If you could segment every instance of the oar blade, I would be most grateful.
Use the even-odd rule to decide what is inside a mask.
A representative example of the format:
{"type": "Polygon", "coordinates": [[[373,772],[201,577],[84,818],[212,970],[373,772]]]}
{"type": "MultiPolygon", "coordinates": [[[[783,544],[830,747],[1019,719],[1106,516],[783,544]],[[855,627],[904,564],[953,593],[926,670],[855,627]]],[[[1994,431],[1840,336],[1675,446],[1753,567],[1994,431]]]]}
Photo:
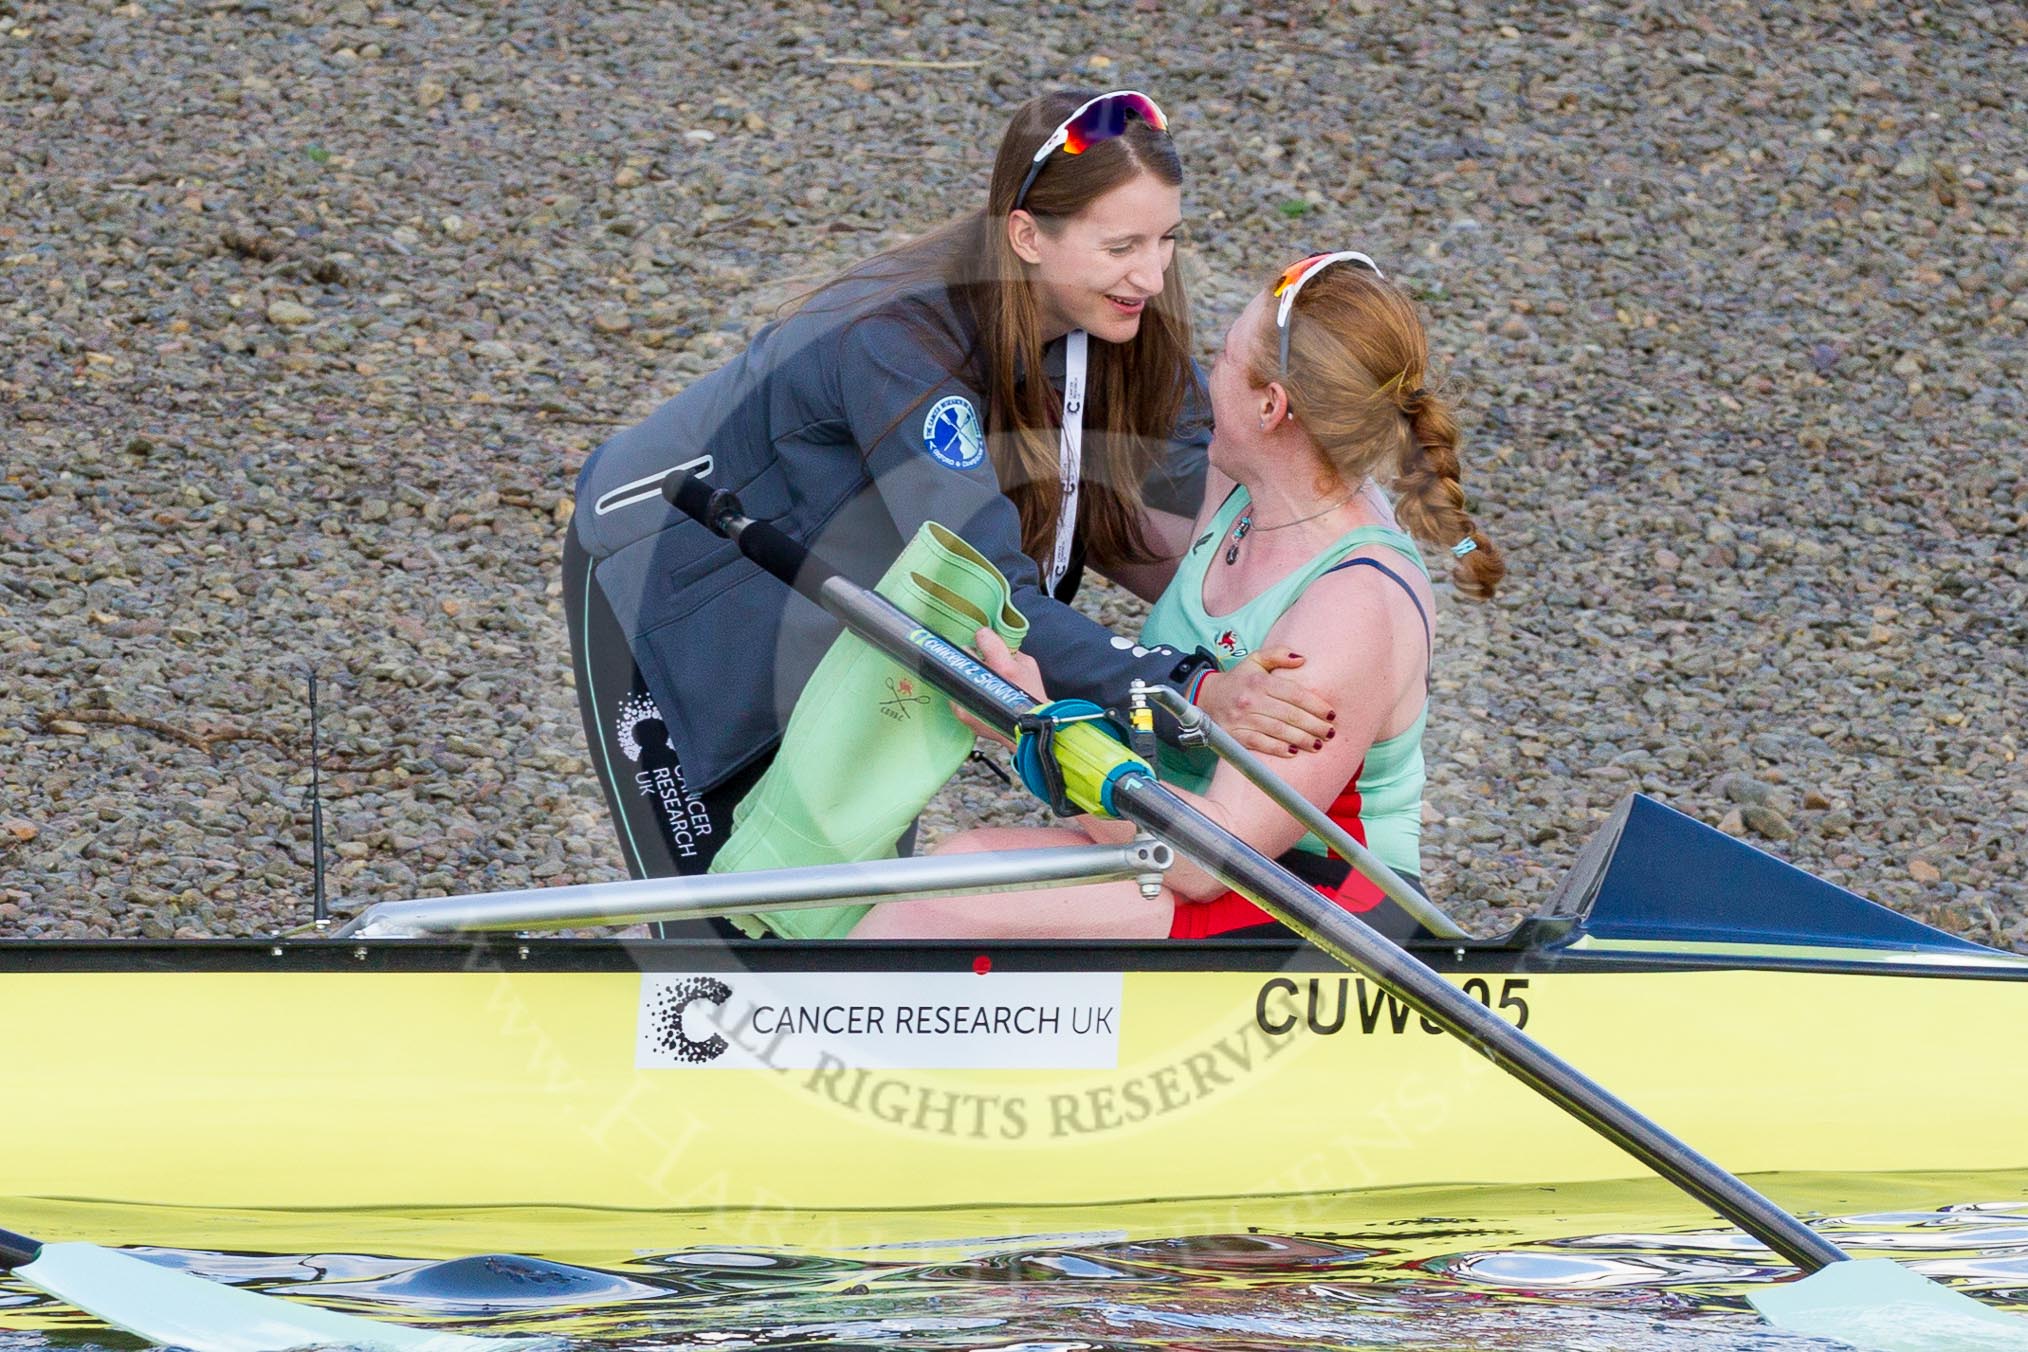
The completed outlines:
{"type": "Polygon", "coordinates": [[[279,1352],[311,1346],[341,1346],[377,1352],[502,1352],[546,1342],[538,1339],[489,1339],[417,1329],[350,1316],[217,1283],[88,1243],[45,1244],[34,1262],[14,1268],[15,1277],[118,1328],[158,1343],[204,1352],[279,1352]]]}
{"type": "Polygon", "coordinates": [[[2002,1352],[2007,1349],[2028,1349],[2028,1320],[1990,1307],[1969,1296],[1953,1291],[1889,1259],[1868,1259],[1833,1263],[1806,1278],[1766,1289],[1748,1298],[1767,1323],[1789,1332],[1837,1340],[1871,1352],[2002,1352]]]}

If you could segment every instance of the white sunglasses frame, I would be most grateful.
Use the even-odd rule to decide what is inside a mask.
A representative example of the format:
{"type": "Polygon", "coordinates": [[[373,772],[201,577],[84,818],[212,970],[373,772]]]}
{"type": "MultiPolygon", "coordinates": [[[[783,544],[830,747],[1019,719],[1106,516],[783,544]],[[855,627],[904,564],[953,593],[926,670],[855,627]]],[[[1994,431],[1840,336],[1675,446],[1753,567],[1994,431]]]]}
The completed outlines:
{"type": "Polygon", "coordinates": [[[1125,95],[1131,95],[1144,100],[1154,109],[1162,124],[1155,129],[1166,133],[1168,118],[1158,103],[1143,91],[1130,89],[1118,89],[1096,96],[1080,105],[1060,123],[1032,157],[1031,166],[1014,200],[1012,210],[1020,210],[1028,193],[1049,156],[1067,143],[1070,128],[1090,109],[1110,99],[1125,95]]]}
{"type": "Polygon", "coordinates": [[[1307,281],[1335,263],[1349,261],[1358,262],[1367,268],[1378,278],[1385,281],[1385,274],[1369,256],[1360,251],[1340,251],[1321,256],[1313,265],[1297,277],[1281,294],[1276,315],[1276,323],[1279,335],[1280,372],[1285,376],[1288,371],[1290,336],[1289,324],[1297,294],[1307,281]]]}

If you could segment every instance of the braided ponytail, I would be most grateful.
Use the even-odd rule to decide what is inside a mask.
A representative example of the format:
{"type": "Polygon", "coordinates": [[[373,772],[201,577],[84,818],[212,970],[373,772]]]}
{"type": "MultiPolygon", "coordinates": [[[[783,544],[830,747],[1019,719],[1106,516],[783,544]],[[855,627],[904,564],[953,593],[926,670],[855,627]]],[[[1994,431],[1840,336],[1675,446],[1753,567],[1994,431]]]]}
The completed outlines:
{"type": "Polygon", "coordinates": [[[1501,553],[1467,511],[1468,499],[1460,483],[1457,425],[1446,401],[1426,388],[1428,347],[1420,311],[1406,291],[1362,268],[1335,266],[1306,284],[1290,317],[1289,369],[1280,369],[1276,332],[1265,324],[1249,363],[1251,383],[1259,387],[1278,379],[1289,393],[1290,405],[1338,482],[1350,486],[1393,467],[1396,520],[1414,537],[1454,555],[1453,581],[1463,596],[1489,599],[1507,571],[1501,553]]]}
{"type": "Polygon", "coordinates": [[[1399,470],[1393,484],[1397,519],[1415,537],[1450,548],[1456,559],[1451,578],[1462,594],[1479,600],[1490,599],[1506,571],[1503,555],[1467,511],[1468,499],[1460,481],[1457,425],[1446,402],[1419,386],[1401,397],[1398,406],[1408,426],[1408,445],[1400,459],[1399,470]]]}

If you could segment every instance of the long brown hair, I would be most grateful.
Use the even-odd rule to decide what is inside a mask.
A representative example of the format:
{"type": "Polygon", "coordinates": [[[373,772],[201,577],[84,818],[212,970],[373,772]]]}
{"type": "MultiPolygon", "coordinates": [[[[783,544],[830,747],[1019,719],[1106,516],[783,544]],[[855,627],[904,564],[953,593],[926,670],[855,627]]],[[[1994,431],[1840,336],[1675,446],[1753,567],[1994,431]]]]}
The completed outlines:
{"type": "Polygon", "coordinates": [[[1449,405],[1432,386],[1425,329],[1417,304],[1402,288],[1355,264],[1339,264],[1306,280],[1289,317],[1289,371],[1279,370],[1279,340],[1270,312],[1262,324],[1248,362],[1249,383],[1258,388],[1278,380],[1287,393],[1291,412],[1318,447],[1329,470],[1348,486],[1391,467],[1396,518],[1415,537],[1448,551],[1470,539],[1473,547],[1458,560],[1452,576],[1461,593],[1481,599],[1490,598],[1506,571],[1502,553],[1468,513],[1458,454],[1459,430],[1449,405]]]}
{"type": "MultiPolygon", "coordinates": [[[[1041,374],[1044,346],[1031,266],[1012,251],[1005,224],[1037,148],[1094,91],[1068,90],[1038,96],[1018,108],[998,146],[986,206],[856,266],[839,280],[874,278],[889,282],[897,293],[927,282],[941,283],[976,335],[966,350],[951,354],[953,374],[962,368],[985,396],[986,441],[1002,489],[1019,510],[1023,548],[1033,559],[1046,557],[1054,539],[1061,497],[1058,442],[1060,402],[1041,374]]],[[[1140,525],[1143,481],[1168,446],[1193,381],[1187,295],[1177,262],[1171,258],[1160,295],[1150,298],[1135,337],[1124,345],[1093,341],[1089,349],[1079,531],[1095,564],[1145,562],[1153,556],[1140,525]]],[[[1022,204],[1045,233],[1054,234],[1101,195],[1145,173],[1172,187],[1182,184],[1182,167],[1168,135],[1133,119],[1123,136],[1089,146],[1081,155],[1052,154],[1022,204]]]]}

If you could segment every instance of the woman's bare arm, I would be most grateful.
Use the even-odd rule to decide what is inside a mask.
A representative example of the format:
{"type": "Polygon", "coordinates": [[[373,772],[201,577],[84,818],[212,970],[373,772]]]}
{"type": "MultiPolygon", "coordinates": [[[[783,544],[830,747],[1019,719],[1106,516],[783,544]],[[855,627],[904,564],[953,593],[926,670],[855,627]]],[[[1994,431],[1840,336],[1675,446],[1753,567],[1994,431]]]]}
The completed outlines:
{"type": "MultiPolygon", "coordinates": [[[[1269,633],[1272,643],[1299,643],[1309,658],[1303,674],[1331,699],[1338,714],[1319,750],[1276,765],[1277,774],[1315,805],[1327,808],[1356,774],[1372,744],[1407,727],[1421,703],[1425,661],[1423,634],[1407,597],[1365,575],[1370,569],[1328,576],[1311,585],[1269,633]]],[[[1220,764],[1204,794],[1181,794],[1215,822],[1271,858],[1291,848],[1306,830],[1230,765],[1220,764]]],[[[1220,895],[1226,888],[1190,861],[1180,860],[1165,880],[1180,897],[1199,901],[1220,895]]],[[[1122,823],[1093,823],[1108,836],[1132,834],[1122,823]]]]}

